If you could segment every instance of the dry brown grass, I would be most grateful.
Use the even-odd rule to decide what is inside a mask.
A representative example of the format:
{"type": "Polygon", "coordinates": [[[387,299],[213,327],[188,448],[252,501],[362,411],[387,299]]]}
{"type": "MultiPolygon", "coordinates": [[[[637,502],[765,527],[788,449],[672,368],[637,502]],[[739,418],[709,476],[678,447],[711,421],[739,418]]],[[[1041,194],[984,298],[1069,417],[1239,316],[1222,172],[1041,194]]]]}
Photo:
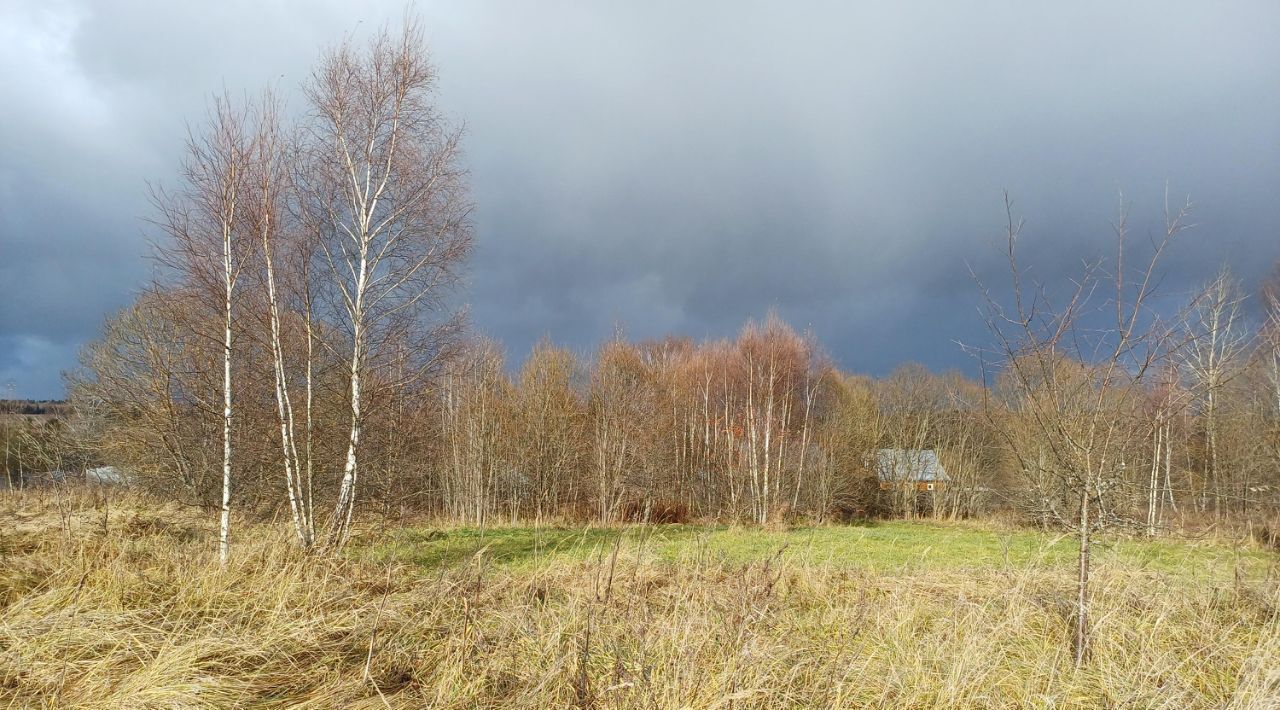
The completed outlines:
{"type": "Polygon", "coordinates": [[[209,524],[197,514],[135,500],[110,502],[84,494],[58,498],[27,493],[0,496],[0,705],[91,707],[768,707],[1280,707],[1280,597],[1271,583],[1244,582],[1218,587],[1181,584],[1175,575],[1101,570],[1097,583],[1095,656],[1087,667],[1075,671],[1066,650],[1071,579],[1050,568],[882,575],[828,565],[789,562],[785,554],[736,565],[710,559],[665,562],[630,542],[585,559],[557,559],[519,569],[493,564],[482,553],[464,564],[433,570],[346,560],[310,559],[292,551],[285,533],[265,526],[242,529],[230,568],[218,568],[209,524]]]}

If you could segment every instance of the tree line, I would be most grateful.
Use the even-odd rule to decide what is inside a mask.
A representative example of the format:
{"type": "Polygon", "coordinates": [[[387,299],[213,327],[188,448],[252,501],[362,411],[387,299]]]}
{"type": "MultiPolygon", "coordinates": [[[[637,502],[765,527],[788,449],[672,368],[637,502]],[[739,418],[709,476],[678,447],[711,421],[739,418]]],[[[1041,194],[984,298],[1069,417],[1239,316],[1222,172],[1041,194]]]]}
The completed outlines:
{"type": "Polygon", "coordinates": [[[67,402],[60,400],[28,400],[0,399],[0,415],[47,416],[66,416],[72,412],[67,402]]]}
{"type": "MultiPolygon", "coordinates": [[[[1104,497],[1108,516],[1158,533],[1177,515],[1221,520],[1267,515],[1279,503],[1280,385],[1271,329],[1255,333],[1242,316],[1239,286],[1223,273],[1178,321],[1183,346],[1140,374],[1118,363],[1108,375],[1059,349],[1015,352],[987,383],[956,373],[937,374],[910,364],[881,379],[843,372],[824,355],[813,334],[798,333],[775,315],[746,325],[735,338],[702,343],[683,337],[632,343],[619,333],[586,357],[544,341],[513,371],[497,343],[476,337],[455,337],[429,373],[406,374],[406,352],[369,371],[360,449],[370,511],[429,513],[472,523],[557,518],[611,522],[679,516],[765,523],[799,517],[820,521],[878,514],[967,517],[1010,508],[1043,525],[1057,525],[1075,516],[1078,490],[1068,479],[1079,467],[1053,459],[1072,426],[1104,427],[1110,435],[1104,497]],[[879,449],[936,450],[952,481],[936,493],[879,490],[873,456],[879,449]],[[1208,376],[1198,363],[1211,359],[1220,365],[1208,376]],[[1231,324],[1213,336],[1205,323],[1231,324]]],[[[85,377],[76,381],[72,396],[90,414],[100,456],[134,471],[143,485],[193,504],[219,504],[222,418],[217,340],[175,337],[194,325],[182,301],[150,294],[109,323],[105,337],[85,350],[85,377]]],[[[310,392],[291,439],[268,342],[246,337],[235,355],[239,399],[232,422],[238,502],[248,510],[269,516],[289,500],[290,471],[300,472],[308,509],[337,502],[350,404],[343,340],[309,345],[300,325],[294,338],[282,338],[284,359],[310,392]]]]}

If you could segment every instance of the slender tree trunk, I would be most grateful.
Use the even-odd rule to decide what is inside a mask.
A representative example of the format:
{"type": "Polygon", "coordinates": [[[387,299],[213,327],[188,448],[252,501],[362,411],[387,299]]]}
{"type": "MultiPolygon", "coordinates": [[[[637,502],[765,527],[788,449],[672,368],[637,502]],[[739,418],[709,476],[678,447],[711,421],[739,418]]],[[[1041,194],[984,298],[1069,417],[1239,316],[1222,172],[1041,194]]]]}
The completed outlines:
{"type": "Polygon", "coordinates": [[[364,300],[369,276],[369,263],[367,230],[361,230],[362,238],[359,244],[359,262],[354,297],[350,304],[350,312],[352,323],[352,353],[350,363],[350,405],[351,421],[345,465],[331,524],[330,546],[336,549],[342,547],[346,542],[354,509],[358,470],[358,454],[362,425],[362,398],[361,378],[364,356],[365,321],[364,300]]]}
{"type": "Polygon", "coordinates": [[[768,523],[771,510],[769,505],[771,493],[770,489],[771,453],[771,432],[773,424],[774,395],[773,390],[773,365],[771,361],[769,373],[770,380],[767,390],[768,399],[766,404],[765,411],[763,445],[763,472],[760,515],[759,521],[762,525],[768,523]]]}
{"type": "Polygon", "coordinates": [[[362,428],[360,360],[362,356],[359,333],[357,327],[350,372],[350,400],[351,424],[346,459],[337,502],[333,513],[331,544],[335,547],[342,547],[348,534],[354,501],[358,470],[357,452],[362,428]]]}
{"type": "Polygon", "coordinates": [[[799,508],[809,445],[812,408],[816,387],[806,382],[805,389],[805,400],[804,417],[801,428],[800,449],[797,472],[791,509],[795,510],[799,508]]]}
{"type": "Polygon", "coordinates": [[[1090,556],[1091,528],[1089,487],[1087,483],[1081,487],[1079,506],[1079,561],[1074,644],[1075,666],[1080,667],[1088,657],[1089,626],[1089,606],[1088,589],[1090,569],[1090,556]]]}
{"type": "Polygon", "coordinates": [[[312,544],[307,530],[300,469],[296,444],[293,409],[290,397],[282,341],[278,302],[275,285],[274,268],[268,232],[264,229],[262,245],[267,279],[267,289],[276,400],[286,486],[292,520],[300,545],[306,549],[312,544]]]}
{"type": "Polygon", "coordinates": [[[308,297],[306,320],[306,344],[305,423],[306,428],[305,453],[305,522],[308,536],[314,543],[315,537],[314,505],[313,492],[313,338],[311,316],[311,305],[308,297]]]}
{"type": "Polygon", "coordinates": [[[1222,490],[1218,462],[1216,415],[1216,393],[1211,386],[1208,396],[1208,405],[1206,413],[1207,442],[1208,452],[1208,467],[1207,484],[1212,488],[1214,516],[1216,521],[1221,519],[1222,490]]]}
{"type": "Polygon", "coordinates": [[[5,448],[5,461],[6,475],[8,478],[10,489],[16,489],[17,487],[14,477],[13,469],[10,463],[10,451],[11,443],[10,438],[6,435],[5,448]]]}
{"type": "MultiPolygon", "coordinates": [[[[1272,345],[1272,352],[1270,366],[1270,375],[1277,414],[1280,413],[1280,342],[1277,342],[1272,345]]],[[[1273,319],[1274,327],[1280,328],[1280,317],[1273,319]]],[[[1274,308],[1280,309],[1280,304],[1275,304],[1274,308]]]]}
{"type": "Polygon", "coordinates": [[[1175,514],[1178,512],[1171,481],[1171,463],[1172,459],[1171,440],[1171,424],[1167,419],[1164,425],[1164,487],[1167,498],[1171,508],[1175,514]]]}
{"type": "Polygon", "coordinates": [[[224,265],[226,269],[224,311],[225,320],[224,325],[223,360],[224,369],[223,390],[223,446],[222,491],[219,542],[219,560],[224,567],[229,559],[230,531],[230,508],[232,477],[231,471],[232,457],[231,431],[232,427],[232,293],[230,244],[228,238],[224,243],[224,265]]]}
{"type": "Polygon", "coordinates": [[[1162,445],[1163,426],[1158,417],[1154,432],[1153,456],[1151,464],[1148,484],[1147,527],[1147,534],[1150,538],[1156,535],[1157,514],[1157,505],[1159,498],[1159,491],[1162,445]]]}

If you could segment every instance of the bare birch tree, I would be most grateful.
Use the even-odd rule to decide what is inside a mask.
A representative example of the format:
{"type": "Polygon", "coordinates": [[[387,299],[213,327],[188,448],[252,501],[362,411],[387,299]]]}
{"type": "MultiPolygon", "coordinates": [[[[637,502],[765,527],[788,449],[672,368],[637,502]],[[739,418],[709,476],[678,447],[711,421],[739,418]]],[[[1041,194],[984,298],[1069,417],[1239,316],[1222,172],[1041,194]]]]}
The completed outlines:
{"type": "MultiPolygon", "coordinates": [[[[289,198],[290,156],[286,148],[288,142],[279,123],[280,101],[269,91],[264,93],[253,115],[254,122],[249,163],[249,207],[246,218],[259,248],[268,323],[268,338],[272,364],[276,413],[279,429],[284,482],[293,526],[300,545],[309,549],[316,539],[310,475],[304,475],[304,465],[299,453],[296,422],[283,334],[285,308],[278,266],[280,250],[290,250],[287,202],[289,198]]],[[[307,413],[310,424],[310,376],[311,354],[307,352],[308,373],[306,379],[308,390],[307,413]]],[[[312,335],[308,326],[308,351],[312,335]]],[[[309,455],[305,472],[310,472],[309,455]]],[[[307,274],[301,274],[304,283],[307,274]]]]}
{"type": "Polygon", "coordinates": [[[244,203],[247,186],[248,151],[245,113],[234,106],[226,95],[213,99],[206,130],[201,134],[189,133],[186,156],[181,167],[183,187],[175,192],[156,191],[154,198],[161,215],[160,225],[170,234],[171,242],[160,254],[161,261],[172,267],[182,279],[197,287],[220,294],[222,329],[222,490],[220,512],[219,559],[225,565],[229,557],[232,478],[233,381],[232,376],[234,310],[241,273],[253,251],[251,242],[243,236],[244,203]]]}
{"type": "Polygon", "coordinates": [[[348,338],[349,430],[341,479],[328,530],[328,546],[337,548],[346,543],[356,502],[366,378],[377,362],[383,343],[408,337],[428,362],[437,345],[433,336],[450,331],[458,316],[446,314],[444,298],[470,248],[469,206],[458,161],[459,132],[449,126],[432,102],[437,77],[426,51],[420,26],[410,17],[397,35],[384,28],[361,50],[347,41],[325,54],[305,91],[315,117],[307,132],[304,202],[322,231],[317,235],[338,305],[336,311],[348,338]]]}
{"type": "Polygon", "coordinates": [[[1214,516],[1221,518],[1223,500],[1225,496],[1219,449],[1220,401],[1224,387],[1241,372],[1253,336],[1244,322],[1242,289],[1225,266],[1196,297],[1182,320],[1188,342],[1182,350],[1182,367],[1191,379],[1191,388],[1199,401],[1203,420],[1206,451],[1204,462],[1204,477],[1200,506],[1202,510],[1206,507],[1206,499],[1212,495],[1214,516]]]}

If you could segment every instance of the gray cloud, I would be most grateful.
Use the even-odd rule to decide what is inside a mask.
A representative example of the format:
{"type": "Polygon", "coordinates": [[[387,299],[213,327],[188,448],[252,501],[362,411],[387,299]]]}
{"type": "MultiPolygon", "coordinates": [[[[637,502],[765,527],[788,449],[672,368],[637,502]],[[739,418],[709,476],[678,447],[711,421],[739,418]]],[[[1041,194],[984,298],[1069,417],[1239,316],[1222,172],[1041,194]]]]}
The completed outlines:
{"type": "MultiPolygon", "coordinates": [[[[1166,267],[1169,288],[1187,290],[1225,261],[1254,285],[1280,253],[1280,47],[1280,7],[1258,0],[1171,9],[1167,3],[1083,3],[1053,10],[1005,3],[779,4],[751,3],[420,3],[441,78],[441,105],[466,126],[479,241],[468,296],[476,324],[519,356],[541,335],[587,350],[621,321],[632,335],[722,336],[774,306],[799,327],[811,326],[844,367],[880,373],[909,358],[933,367],[972,366],[952,341],[984,339],[967,262],[986,278],[999,279],[1002,190],[1009,189],[1027,220],[1026,249],[1042,278],[1062,277],[1107,243],[1120,189],[1126,190],[1138,234],[1158,227],[1165,183],[1197,200],[1199,227],[1178,246],[1166,267]]],[[[26,396],[58,395],[57,375],[105,314],[124,304],[145,275],[145,181],[171,178],[187,122],[199,122],[209,92],[296,87],[322,46],[400,15],[400,3],[233,2],[193,5],[120,0],[20,1],[0,9],[0,65],[19,68],[0,78],[0,277],[0,379],[14,378],[26,396]]]]}

